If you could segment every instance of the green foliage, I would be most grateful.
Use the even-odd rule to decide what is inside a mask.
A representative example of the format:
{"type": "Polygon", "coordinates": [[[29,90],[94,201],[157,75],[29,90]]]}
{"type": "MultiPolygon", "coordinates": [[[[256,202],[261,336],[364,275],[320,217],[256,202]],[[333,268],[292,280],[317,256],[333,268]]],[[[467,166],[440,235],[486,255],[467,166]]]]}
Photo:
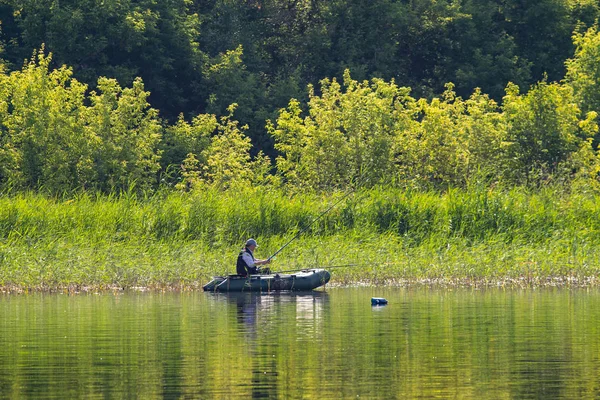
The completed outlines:
{"type": "MultiPolygon", "coordinates": [[[[129,287],[143,285],[197,285],[212,275],[232,272],[238,247],[250,236],[260,241],[259,256],[268,256],[290,240],[297,231],[307,226],[343,194],[294,194],[248,186],[236,191],[223,191],[216,187],[185,193],[160,191],[150,196],[137,196],[131,192],[118,195],[83,194],[66,201],[34,193],[0,196],[0,286],[48,288],[82,285],[129,287]]],[[[561,188],[495,190],[473,185],[466,190],[450,190],[445,193],[384,188],[364,190],[333,209],[280,254],[274,266],[280,270],[332,265],[365,264],[365,269],[335,270],[335,282],[348,282],[435,278],[448,279],[517,279],[525,275],[529,278],[544,279],[562,275],[588,277],[597,275],[600,221],[600,206],[596,195],[578,192],[567,193],[561,188]]]]}
{"type": "Polygon", "coordinates": [[[221,118],[217,134],[211,139],[211,143],[204,152],[206,162],[204,169],[206,181],[219,187],[225,189],[234,187],[243,190],[244,186],[249,186],[259,178],[266,173],[264,165],[270,164],[268,158],[264,158],[261,152],[253,162],[250,155],[251,144],[249,138],[242,133],[248,126],[239,127],[239,122],[232,119],[237,104],[233,104],[228,108],[229,116],[221,118]]]}
{"type": "Polygon", "coordinates": [[[264,89],[260,87],[261,83],[256,76],[248,71],[242,59],[243,52],[243,48],[240,44],[236,49],[227,51],[217,57],[208,64],[205,69],[204,74],[210,94],[208,101],[207,112],[219,115],[225,115],[228,111],[228,107],[234,103],[239,103],[243,105],[246,118],[250,118],[250,109],[256,108],[260,102],[260,97],[264,89]]]}
{"type": "Polygon", "coordinates": [[[144,79],[153,95],[153,104],[173,118],[181,112],[194,110],[200,100],[198,96],[200,70],[205,57],[198,47],[199,15],[190,11],[189,0],[155,1],[108,0],[100,2],[92,0],[74,1],[70,0],[53,1],[8,0],[2,20],[7,46],[8,61],[18,68],[24,58],[45,43],[59,65],[65,64],[72,66],[78,79],[93,87],[101,75],[117,79],[121,85],[129,84],[138,76],[144,79]]]}
{"type": "Polygon", "coordinates": [[[589,113],[586,120],[580,120],[581,112],[577,106],[571,89],[567,86],[542,82],[530,90],[526,96],[519,95],[517,86],[509,86],[503,105],[504,118],[507,134],[505,146],[506,156],[506,173],[516,182],[530,182],[532,178],[537,182],[541,179],[545,179],[584,145],[598,129],[594,121],[595,113],[589,113]]]}
{"type": "Polygon", "coordinates": [[[567,59],[573,50],[570,36],[579,21],[574,19],[572,6],[579,2],[568,0],[540,0],[533,2],[525,2],[514,0],[502,2],[502,11],[506,33],[512,37],[517,47],[517,54],[531,63],[531,75],[534,81],[541,80],[546,75],[552,80],[560,80],[564,75],[564,66],[562,61],[567,59]]]}
{"type": "Polygon", "coordinates": [[[161,130],[156,110],[149,108],[147,101],[148,94],[139,79],[135,81],[132,88],[122,89],[115,80],[99,79],[98,86],[100,93],[92,92],[87,98],[85,94],[87,87],[72,78],[72,71],[65,67],[54,70],[49,69],[51,58],[41,51],[20,71],[2,76],[0,124],[2,131],[3,150],[0,154],[3,160],[0,178],[6,186],[23,189],[27,188],[42,189],[55,193],[72,190],[96,188],[107,191],[124,189],[134,184],[143,189],[150,189],[154,184],[159,166],[157,146],[161,138],[161,130]]]}
{"type": "Polygon", "coordinates": [[[23,60],[44,43],[53,54],[56,64],[72,66],[74,77],[96,91],[98,77],[114,78],[124,87],[140,76],[151,93],[150,102],[173,124],[182,112],[188,119],[203,113],[226,115],[229,104],[238,103],[236,116],[253,142],[252,156],[261,150],[273,158],[277,155],[271,138],[264,129],[265,120],[276,118],[276,110],[287,105],[292,97],[304,103],[309,95],[304,88],[325,78],[342,80],[344,71],[349,68],[358,81],[378,78],[412,88],[415,96],[429,99],[443,92],[446,82],[454,82],[457,95],[466,98],[478,88],[499,102],[509,81],[525,88],[548,75],[551,81],[560,80],[564,73],[563,61],[573,53],[572,32],[593,25],[600,15],[600,8],[595,0],[543,0],[531,3],[516,0],[410,1],[381,0],[285,1],[280,0],[248,1],[153,0],[55,1],[5,0],[0,6],[2,56],[11,70],[20,68],[23,60]]]}
{"type": "Polygon", "coordinates": [[[287,110],[282,110],[276,125],[270,123],[267,128],[276,140],[276,148],[283,155],[277,158],[277,168],[291,184],[323,189],[329,187],[344,187],[357,177],[371,185],[384,181],[386,176],[394,173],[394,158],[397,146],[394,134],[395,125],[403,123],[404,112],[395,109],[397,103],[408,98],[408,89],[397,87],[394,82],[388,83],[381,80],[359,83],[351,79],[348,70],[345,75],[345,93],[336,79],[322,81],[321,89],[322,95],[317,97],[311,89],[309,105],[309,115],[302,120],[299,104],[296,100],[292,100],[287,110]]]}
{"type": "Polygon", "coordinates": [[[477,90],[466,101],[457,96],[451,83],[441,98],[416,100],[409,95],[409,90],[378,79],[361,83],[352,80],[347,71],[343,88],[336,80],[323,80],[319,97],[311,91],[308,114],[303,119],[300,104],[294,100],[281,112],[277,122],[268,124],[268,130],[275,139],[275,146],[281,155],[277,159],[277,168],[291,185],[318,188],[344,187],[359,177],[364,185],[388,184],[415,187],[465,187],[472,180],[484,179],[489,182],[506,182],[512,185],[537,185],[556,175],[567,181],[584,170],[589,178],[597,168],[597,160],[591,155],[590,140],[598,129],[593,112],[583,116],[577,105],[572,89],[568,85],[539,83],[523,96],[516,85],[509,85],[502,106],[477,90]]]}
{"type": "Polygon", "coordinates": [[[54,70],[50,68],[51,58],[42,50],[20,71],[0,75],[0,139],[2,146],[0,153],[0,187],[16,189],[43,189],[51,193],[96,189],[106,192],[129,190],[134,187],[138,193],[156,189],[159,170],[164,171],[163,181],[168,184],[180,183],[178,187],[186,190],[203,182],[226,188],[240,184],[273,183],[277,180],[270,175],[271,169],[270,160],[260,153],[252,159],[250,140],[244,133],[248,126],[240,127],[238,121],[232,120],[236,104],[228,107],[229,115],[218,120],[214,115],[200,114],[188,122],[181,115],[176,124],[164,127],[157,110],[150,107],[142,79],[136,79],[131,88],[122,88],[115,79],[98,78],[97,89],[86,94],[87,86],[72,78],[72,71],[65,66],[54,70]]]}
{"type": "Polygon", "coordinates": [[[577,32],[574,36],[574,42],[576,46],[574,57],[567,61],[567,69],[566,80],[573,88],[579,104],[582,110],[600,112],[600,34],[597,27],[592,27],[582,34],[577,32]]]}
{"type": "Polygon", "coordinates": [[[187,180],[187,174],[192,173],[190,176],[192,181],[197,180],[198,174],[192,171],[199,171],[198,164],[207,161],[203,158],[206,148],[210,145],[211,135],[215,130],[217,125],[217,121],[214,115],[201,114],[193,118],[192,123],[188,123],[181,114],[175,125],[166,126],[161,145],[162,154],[161,161],[161,169],[166,175],[163,179],[170,183],[177,182],[181,166],[183,178],[187,180]]]}
{"type": "Polygon", "coordinates": [[[464,183],[472,170],[479,168],[491,169],[496,166],[496,159],[488,155],[494,151],[489,146],[500,141],[497,130],[498,120],[494,103],[477,91],[467,103],[455,96],[450,85],[442,100],[416,100],[409,95],[409,90],[377,79],[370,82],[357,83],[346,72],[344,93],[337,81],[322,81],[321,96],[312,95],[309,104],[309,116],[302,119],[298,102],[293,100],[287,109],[282,110],[276,125],[272,123],[267,127],[276,140],[276,147],[282,155],[277,160],[277,168],[292,185],[321,188],[344,187],[357,178],[368,187],[380,183],[415,184],[441,184],[448,185],[464,183]]]}
{"type": "MultiPolygon", "coordinates": [[[[369,188],[364,205],[349,202],[328,214],[307,233],[315,245],[325,237],[333,249],[353,247],[332,235],[367,234],[375,242],[389,238],[386,258],[402,247],[428,265],[439,265],[426,274],[447,273],[450,264],[430,260],[458,258],[462,250],[490,246],[500,257],[508,244],[514,256],[524,258],[518,243],[531,243],[564,261],[597,244],[597,195],[600,191],[600,159],[597,115],[600,109],[600,35],[594,22],[600,14],[598,3],[590,0],[546,0],[536,3],[491,0],[451,2],[378,0],[207,2],[189,1],[52,1],[9,0],[0,5],[2,25],[0,83],[0,191],[16,197],[13,203],[0,197],[0,237],[7,243],[18,242],[26,255],[31,243],[44,242],[40,254],[55,258],[60,246],[43,240],[58,234],[65,243],[82,236],[81,248],[108,237],[111,244],[126,242],[128,237],[161,242],[198,239],[224,248],[254,235],[266,239],[268,248],[279,246],[290,229],[306,227],[337,192],[356,184],[369,188]],[[72,198],[74,205],[34,195],[31,190],[72,198]],[[564,61],[573,47],[569,37],[573,31],[575,52],[561,83],[564,61]],[[22,59],[45,42],[53,57],[41,50],[21,67],[22,59]],[[94,200],[93,193],[112,193],[94,200]]],[[[101,282],[125,279],[117,267],[109,277],[94,275],[101,282]]],[[[315,255],[304,248],[304,260],[315,255]]],[[[214,258],[213,269],[224,259],[214,258]]]]}
{"type": "Polygon", "coordinates": [[[436,183],[453,185],[465,178],[465,169],[468,165],[467,132],[462,125],[464,119],[465,105],[461,98],[456,98],[453,89],[453,85],[449,85],[447,90],[442,99],[434,98],[430,103],[423,99],[418,101],[416,112],[413,118],[413,128],[399,133],[403,143],[401,162],[403,166],[405,179],[413,179],[418,183],[436,183]]]}
{"type": "MultiPolygon", "coordinates": [[[[330,195],[290,193],[280,190],[266,191],[262,188],[247,186],[244,190],[223,192],[218,186],[188,193],[158,192],[150,196],[86,194],[66,201],[37,194],[27,193],[0,197],[0,239],[5,240],[26,240],[32,243],[47,238],[67,238],[76,237],[91,241],[106,240],[113,242],[148,238],[176,240],[199,240],[228,246],[243,242],[249,235],[283,241],[298,230],[306,227],[343,195],[341,191],[330,195]]],[[[491,239],[512,242],[540,243],[564,231],[597,243],[600,226],[600,211],[594,195],[575,193],[570,194],[556,188],[549,188],[539,191],[520,189],[496,190],[473,186],[466,190],[451,189],[445,193],[387,188],[361,189],[353,199],[334,208],[306,232],[306,239],[356,232],[394,235],[407,240],[408,247],[430,241],[439,246],[454,238],[476,241],[491,239]]]]}
{"type": "MultiPolygon", "coordinates": [[[[412,97],[410,88],[397,86],[395,79],[354,80],[346,69],[341,85],[336,77],[323,79],[318,89],[308,85],[308,102],[292,99],[266,127],[271,139],[261,141],[243,120],[256,120],[251,114],[260,107],[264,81],[247,67],[242,46],[221,53],[203,63],[204,82],[213,93],[209,102],[216,114],[198,114],[189,119],[182,113],[174,124],[159,118],[159,112],[149,104],[151,95],[138,77],[129,88],[123,88],[116,79],[99,77],[93,90],[73,77],[73,70],[66,66],[52,68],[52,57],[40,51],[18,71],[0,73],[0,188],[4,190],[43,189],[51,193],[72,192],[95,189],[107,192],[127,190],[148,191],[163,185],[185,190],[213,184],[223,190],[257,184],[277,186],[282,178],[291,188],[324,191],[340,189],[357,182],[364,186],[388,185],[407,188],[464,188],[474,183],[539,186],[555,181],[596,191],[600,162],[597,151],[597,81],[597,27],[573,36],[578,49],[570,62],[565,83],[539,82],[522,95],[517,84],[509,84],[501,104],[479,89],[463,99],[453,83],[447,83],[443,95],[426,98],[412,97]],[[276,158],[263,155],[261,143],[273,143],[276,158]],[[245,105],[239,108],[236,98],[245,105]]],[[[457,10],[440,5],[426,17],[448,25],[469,19],[457,10]]],[[[296,85],[302,74],[300,67],[292,76],[283,76],[269,88],[274,93],[296,85]]],[[[143,32],[150,22],[144,16],[133,13],[129,22],[143,32]]],[[[305,22],[314,18],[312,5],[306,7],[305,22]]],[[[347,18],[359,18],[353,13],[363,5],[356,3],[347,18]]],[[[255,48],[251,48],[247,60],[253,60],[255,48]]]]}
{"type": "Polygon", "coordinates": [[[65,67],[50,72],[48,68],[51,58],[45,56],[41,50],[21,71],[2,76],[2,101],[0,123],[4,143],[2,154],[4,160],[1,177],[6,185],[18,188],[36,188],[43,187],[53,192],[76,188],[86,188],[95,181],[95,174],[93,158],[97,141],[86,133],[84,98],[86,86],[71,78],[72,71],[65,67]]]}
{"type": "Polygon", "coordinates": [[[156,174],[159,168],[159,158],[158,147],[162,132],[160,124],[157,118],[157,111],[149,107],[147,100],[149,93],[144,91],[144,87],[141,79],[135,79],[132,88],[122,89],[116,80],[101,78],[98,82],[98,93],[92,91],[90,98],[92,105],[89,109],[89,129],[100,138],[101,144],[95,156],[101,189],[106,191],[124,189],[134,184],[143,190],[152,188],[156,179],[156,174]]]}

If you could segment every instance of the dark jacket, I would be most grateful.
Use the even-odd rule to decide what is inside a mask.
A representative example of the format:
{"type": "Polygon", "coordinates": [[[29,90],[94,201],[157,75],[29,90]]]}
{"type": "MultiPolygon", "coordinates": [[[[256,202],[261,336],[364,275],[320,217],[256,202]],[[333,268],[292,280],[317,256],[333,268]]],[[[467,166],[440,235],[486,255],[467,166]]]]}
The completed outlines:
{"type": "Polygon", "coordinates": [[[255,259],[252,252],[248,248],[244,248],[239,254],[237,259],[236,268],[236,273],[241,276],[246,276],[249,274],[258,274],[258,269],[254,266],[248,266],[243,259],[244,253],[248,253],[254,261],[255,259]]]}

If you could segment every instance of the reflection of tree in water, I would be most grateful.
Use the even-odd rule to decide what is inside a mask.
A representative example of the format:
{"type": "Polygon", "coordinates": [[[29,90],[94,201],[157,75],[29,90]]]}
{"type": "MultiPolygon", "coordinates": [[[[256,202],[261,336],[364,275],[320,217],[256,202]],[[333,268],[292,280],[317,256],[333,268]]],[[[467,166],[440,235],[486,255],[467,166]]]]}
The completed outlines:
{"type": "Polygon", "coordinates": [[[161,361],[162,372],[161,377],[162,381],[161,385],[163,398],[180,398],[183,394],[184,380],[182,342],[182,328],[181,323],[182,319],[181,308],[176,301],[172,303],[167,301],[166,303],[159,302],[154,310],[156,323],[157,335],[160,340],[156,341],[158,357],[161,361]]]}
{"type": "Polygon", "coordinates": [[[307,324],[312,324],[311,335],[321,326],[318,320],[322,317],[323,304],[328,301],[327,293],[322,292],[301,293],[287,293],[263,295],[254,293],[243,293],[227,294],[226,299],[235,306],[238,325],[237,329],[242,335],[245,341],[242,345],[244,354],[250,357],[250,361],[239,374],[246,374],[251,391],[251,398],[280,398],[278,387],[278,372],[282,368],[279,364],[282,358],[280,354],[283,350],[276,339],[286,330],[293,329],[300,335],[305,336],[307,332],[307,324]]]}

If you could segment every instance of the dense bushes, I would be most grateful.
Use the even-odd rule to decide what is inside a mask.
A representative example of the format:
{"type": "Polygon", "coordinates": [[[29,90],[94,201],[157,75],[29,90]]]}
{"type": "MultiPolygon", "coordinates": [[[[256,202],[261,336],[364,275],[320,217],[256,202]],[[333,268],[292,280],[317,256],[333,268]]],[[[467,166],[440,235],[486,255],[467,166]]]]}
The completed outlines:
{"type": "Polygon", "coordinates": [[[235,1],[227,0],[102,0],[63,0],[57,1],[5,0],[0,3],[0,53],[11,69],[16,69],[44,42],[58,64],[72,66],[76,78],[94,89],[99,75],[114,78],[124,87],[140,76],[151,93],[150,103],[173,123],[181,112],[189,116],[204,113],[224,115],[229,104],[239,103],[238,115],[241,125],[249,124],[248,133],[261,150],[273,150],[263,123],[293,97],[305,101],[305,87],[327,77],[341,78],[344,70],[349,68],[359,81],[376,77],[414,88],[415,97],[427,97],[443,91],[445,82],[455,82],[457,93],[466,98],[478,87],[499,102],[509,81],[524,88],[540,80],[546,72],[552,82],[561,79],[565,71],[563,63],[573,52],[572,31],[592,26],[600,15],[600,7],[596,0],[539,0],[531,3],[518,0],[439,1],[425,0],[316,0],[306,1],[270,0],[235,1]]]}
{"type": "Polygon", "coordinates": [[[54,70],[49,69],[51,58],[41,51],[20,71],[0,75],[0,188],[16,191],[27,189],[43,190],[52,193],[92,190],[107,192],[136,189],[142,191],[155,189],[161,176],[166,183],[176,183],[178,178],[185,179],[182,187],[186,189],[200,182],[214,183],[220,186],[230,185],[231,181],[254,180],[254,169],[263,176],[269,172],[263,157],[250,160],[250,142],[237,122],[228,117],[222,117],[219,122],[213,115],[199,115],[190,122],[180,119],[175,125],[166,127],[148,101],[149,94],[138,77],[130,88],[122,88],[114,79],[98,78],[97,89],[87,93],[87,86],[72,78],[72,71],[66,67],[54,70]]]}
{"type": "Polygon", "coordinates": [[[597,160],[585,158],[591,149],[591,138],[598,131],[595,112],[582,115],[570,86],[541,82],[523,96],[515,85],[509,85],[502,107],[477,90],[467,101],[457,97],[450,83],[442,97],[427,101],[410,97],[408,89],[378,80],[360,83],[351,79],[347,72],[345,79],[345,92],[336,81],[323,80],[320,97],[312,94],[308,106],[308,115],[303,118],[299,103],[293,99],[276,122],[268,127],[282,156],[277,159],[278,169],[290,184],[311,187],[344,187],[359,176],[370,184],[391,184],[422,187],[465,187],[473,178],[516,185],[537,185],[554,175],[572,179],[577,170],[574,166],[584,159],[596,165],[597,160]]]}
{"type": "Polygon", "coordinates": [[[149,106],[142,82],[138,78],[130,89],[122,89],[115,80],[100,78],[98,84],[98,92],[92,92],[86,96],[86,86],[72,78],[70,69],[65,67],[50,71],[48,67],[50,58],[41,53],[20,71],[1,76],[0,119],[2,148],[0,170],[0,183],[14,189],[43,188],[50,192],[68,191],[75,189],[98,189],[107,190],[124,188],[134,183],[145,190],[154,186],[159,164],[158,146],[161,138],[161,128],[156,111],[149,106]]]}
{"type": "Polygon", "coordinates": [[[568,62],[567,79],[561,83],[539,82],[523,94],[515,84],[508,84],[502,103],[498,103],[477,89],[467,100],[457,95],[453,84],[448,83],[443,94],[430,100],[412,97],[410,89],[382,79],[358,82],[346,70],[342,85],[335,79],[324,79],[318,88],[309,87],[309,100],[305,105],[294,98],[267,127],[279,155],[274,161],[253,149],[244,127],[235,118],[237,104],[230,105],[225,116],[201,114],[190,120],[181,116],[173,125],[159,118],[158,111],[150,106],[142,79],[135,79],[130,88],[122,88],[115,79],[99,78],[94,91],[76,80],[69,67],[50,69],[51,57],[40,51],[20,71],[0,73],[0,189],[16,191],[34,189],[55,193],[94,190],[105,192],[155,190],[162,185],[184,190],[212,184],[222,189],[262,184],[303,189],[329,190],[343,188],[354,182],[362,186],[388,185],[400,187],[444,189],[467,186],[475,182],[513,186],[539,186],[552,182],[573,183],[596,189],[600,167],[596,146],[598,142],[597,103],[593,94],[600,81],[597,71],[600,33],[594,28],[575,38],[577,49],[574,58],[568,62]]]}

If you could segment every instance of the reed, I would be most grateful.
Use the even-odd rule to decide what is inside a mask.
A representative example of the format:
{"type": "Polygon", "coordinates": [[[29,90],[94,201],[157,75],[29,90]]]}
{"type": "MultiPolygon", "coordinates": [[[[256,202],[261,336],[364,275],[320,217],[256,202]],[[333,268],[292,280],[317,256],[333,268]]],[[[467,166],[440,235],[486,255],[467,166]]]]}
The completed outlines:
{"type": "MultiPolygon", "coordinates": [[[[524,189],[496,190],[473,188],[442,193],[410,191],[386,188],[357,192],[327,214],[277,257],[272,267],[279,270],[320,266],[357,265],[333,270],[333,283],[395,283],[424,281],[465,282],[533,282],[571,280],[594,282],[600,271],[600,203],[595,195],[550,188],[534,192],[524,189]]],[[[211,275],[233,273],[235,257],[245,239],[255,237],[259,242],[258,257],[269,256],[344,194],[287,193],[282,190],[252,189],[224,192],[208,188],[191,194],[166,191],[147,196],[82,194],[66,199],[31,193],[0,196],[0,287],[20,289],[49,289],[76,287],[200,287],[211,275]]]]}

